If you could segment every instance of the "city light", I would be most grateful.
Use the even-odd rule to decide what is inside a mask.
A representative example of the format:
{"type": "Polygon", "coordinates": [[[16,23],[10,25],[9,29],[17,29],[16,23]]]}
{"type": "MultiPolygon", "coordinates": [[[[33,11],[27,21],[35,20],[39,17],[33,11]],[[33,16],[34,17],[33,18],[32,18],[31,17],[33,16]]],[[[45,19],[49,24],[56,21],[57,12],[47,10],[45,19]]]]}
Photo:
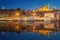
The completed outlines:
{"type": "MultiPolygon", "coordinates": [[[[9,31],[19,31],[21,30],[23,32],[38,32],[43,34],[44,35],[49,34],[47,33],[52,32],[56,30],[59,29],[58,30],[60,29],[58,28],[59,26],[59,22],[58,23],[57,21],[59,21],[60,21],[60,13],[59,12],[60,12],[60,10],[58,10],[58,11],[57,13],[57,11],[55,10],[50,10],[48,6],[48,9],[46,6],[42,6],[41,8],[34,10],[24,10],[20,9],[22,10],[18,9],[20,10],[15,9],[12,11],[13,10],[10,11],[6,10],[2,11],[1,10],[0,19],[2,21],[8,21],[8,25],[7,23],[3,24],[7,27],[3,27],[9,31]],[[58,26],[57,28],[57,29],[56,28],[55,26],[58,26]],[[57,23],[53,23],[55,22],[56,21],[56,22],[57,23]],[[5,11],[5,13],[3,12],[5,11]],[[8,26],[8,30],[7,28],[8,26]],[[3,14],[2,15],[2,13],[3,13],[3,14]],[[12,29],[13,30],[11,30],[11,29],[12,29]],[[51,30],[53,31],[50,31],[51,30]]],[[[3,30],[2,27],[1,29],[3,30]]],[[[6,30],[5,29],[5,31],[6,31],[6,30]]]]}

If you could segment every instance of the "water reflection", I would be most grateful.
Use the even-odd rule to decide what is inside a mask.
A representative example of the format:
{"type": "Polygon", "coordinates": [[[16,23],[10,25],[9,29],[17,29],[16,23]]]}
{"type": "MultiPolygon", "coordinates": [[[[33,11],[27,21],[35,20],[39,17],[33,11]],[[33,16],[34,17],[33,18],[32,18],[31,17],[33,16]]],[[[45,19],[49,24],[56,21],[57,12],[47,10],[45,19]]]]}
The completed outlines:
{"type": "Polygon", "coordinates": [[[27,22],[29,21],[25,22],[21,21],[22,22],[18,21],[0,21],[0,31],[4,31],[17,32],[38,32],[42,34],[42,35],[46,35],[50,33],[51,32],[54,34],[56,34],[56,32],[60,31],[60,22],[33,22],[35,21],[31,22],[27,22]]]}

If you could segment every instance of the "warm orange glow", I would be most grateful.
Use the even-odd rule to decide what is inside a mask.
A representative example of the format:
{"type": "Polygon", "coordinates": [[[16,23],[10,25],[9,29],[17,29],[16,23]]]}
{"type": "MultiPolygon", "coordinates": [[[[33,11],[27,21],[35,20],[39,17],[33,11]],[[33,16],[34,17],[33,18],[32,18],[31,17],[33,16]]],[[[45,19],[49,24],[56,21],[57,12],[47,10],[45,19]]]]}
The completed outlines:
{"type": "Polygon", "coordinates": [[[45,28],[48,29],[54,29],[54,24],[45,24],[45,28]]]}
{"type": "Polygon", "coordinates": [[[51,31],[47,30],[39,30],[39,32],[43,35],[45,35],[49,33],[51,31]]]}
{"type": "Polygon", "coordinates": [[[36,29],[36,25],[35,26],[34,24],[33,29],[36,29]]]}
{"type": "Polygon", "coordinates": [[[49,11],[51,9],[47,8],[49,7],[43,6],[38,10],[41,11],[49,11]]]}
{"type": "Polygon", "coordinates": [[[18,12],[15,14],[17,18],[18,16],[19,18],[20,14],[18,12]]]}
{"type": "Polygon", "coordinates": [[[16,25],[16,29],[19,29],[19,25],[16,25]]]}
{"type": "Polygon", "coordinates": [[[32,16],[36,16],[37,14],[36,13],[32,13],[32,16]]]}
{"type": "Polygon", "coordinates": [[[19,19],[20,15],[19,11],[18,13],[17,11],[12,18],[12,19],[17,20],[19,19]]]}

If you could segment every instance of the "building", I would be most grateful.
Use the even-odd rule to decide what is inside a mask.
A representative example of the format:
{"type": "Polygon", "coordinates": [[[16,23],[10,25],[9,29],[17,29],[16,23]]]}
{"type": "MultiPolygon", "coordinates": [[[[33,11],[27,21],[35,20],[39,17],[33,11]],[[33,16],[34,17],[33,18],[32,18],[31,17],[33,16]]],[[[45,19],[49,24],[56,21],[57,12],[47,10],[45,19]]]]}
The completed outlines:
{"type": "MultiPolygon", "coordinates": [[[[48,6],[42,6],[41,8],[38,9],[35,9],[35,10],[28,10],[26,11],[26,10],[22,10],[23,9],[17,8],[17,9],[8,9],[6,10],[6,9],[4,9],[4,7],[2,7],[2,9],[0,10],[0,20],[17,20],[17,21],[20,21],[21,23],[26,22],[24,23],[25,25],[23,25],[24,26],[26,25],[26,27],[22,27],[22,29],[21,30],[24,29],[26,31],[26,30],[30,31],[30,29],[34,32],[37,32],[37,29],[39,32],[42,32],[44,34],[44,30],[41,29],[49,29],[50,31],[51,29],[55,29],[56,28],[56,29],[60,29],[59,25],[60,26],[60,9],[57,10],[57,9],[54,8],[54,9],[51,10],[48,4],[48,6]],[[38,23],[36,24],[34,26],[30,28],[30,27],[32,23],[31,24],[27,22],[36,22],[37,21],[37,22],[41,22],[41,24],[37,25],[38,23]],[[59,22],[58,22],[54,24],[55,21],[59,21],[59,22]],[[29,27],[27,27],[27,24],[29,27]],[[24,28],[27,28],[27,29],[24,29],[24,28]],[[57,25],[58,27],[56,27],[57,25]],[[42,31],[39,30],[42,30],[42,31]],[[51,22],[53,22],[51,23],[51,22]],[[42,26],[44,26],[42,27],[42,26]],[[28,24],[29,24],[29,25],[28,24]]],[[[19,27],[19,25],[17,24],[16,25],[15,24],[12,24],[10,25],[9,23],[9,26],[11,26],[11,25],[15,25],[12,29],[15,27],[15,29],[18,29],[19,30],[20,27],[19,27]]],[[[47,34],[49,32],[48,30],[46,32],[45,34],[47,34]]]]}

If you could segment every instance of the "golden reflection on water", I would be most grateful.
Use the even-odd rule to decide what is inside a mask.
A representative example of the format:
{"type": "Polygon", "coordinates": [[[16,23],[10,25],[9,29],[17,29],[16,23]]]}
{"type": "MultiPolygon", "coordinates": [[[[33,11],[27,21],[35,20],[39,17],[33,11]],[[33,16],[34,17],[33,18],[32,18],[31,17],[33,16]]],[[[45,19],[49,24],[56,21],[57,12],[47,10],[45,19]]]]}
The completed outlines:
{"type": "Polygon", "coordinates": [[[51,32],[53,33],[57,32],[55,31],[60,31],[59,28],[60,30],[59,26],[60,28],[60,26],[59,22],[26,22],[14,21],[0,21],[0,30],[3,31],[11,31],[15,32],[13,31],[18,32],[38,32],[43,35],[46,35],[51,32]]]}

